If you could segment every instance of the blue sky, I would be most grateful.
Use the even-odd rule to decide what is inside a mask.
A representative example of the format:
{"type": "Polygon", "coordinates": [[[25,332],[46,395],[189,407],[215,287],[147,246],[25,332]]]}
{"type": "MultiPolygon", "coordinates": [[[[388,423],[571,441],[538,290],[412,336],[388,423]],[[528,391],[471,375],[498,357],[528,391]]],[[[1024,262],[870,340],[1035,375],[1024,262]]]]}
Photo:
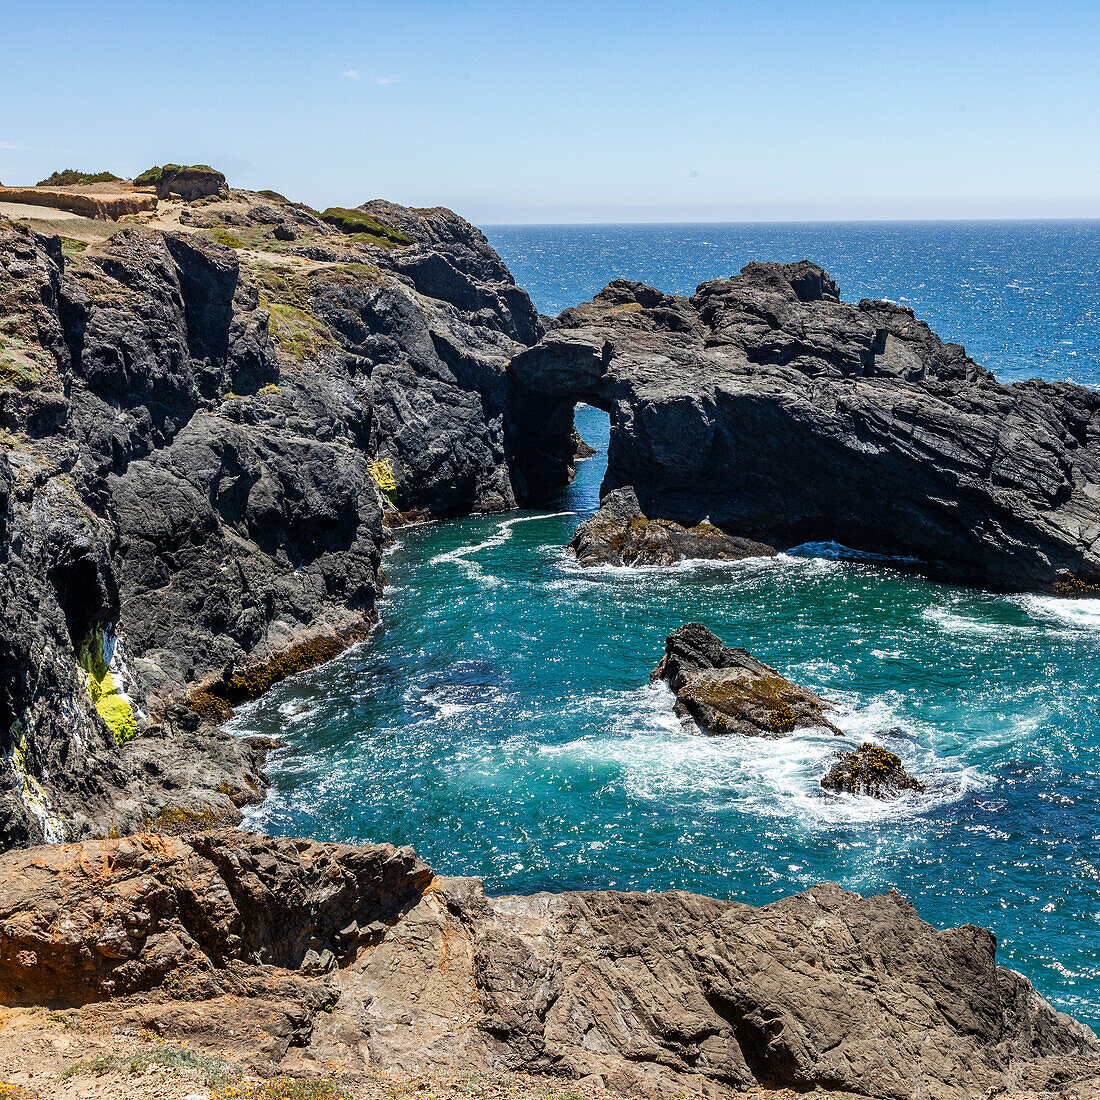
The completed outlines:
{"type": "Polygon", "coordinates": [[[378,195],[413,205],[448,205],[477,222],[787,220],[970,217],[1100,217],[1100,4],[1063,2],[731,2],[392,2],[205,0],[0,0],[0,181],[24,185],[66,166],[129,175],[162,161],[211,163],[225,171],[232,185],[272,188],[316,206],[353,205],[378,195]]]}

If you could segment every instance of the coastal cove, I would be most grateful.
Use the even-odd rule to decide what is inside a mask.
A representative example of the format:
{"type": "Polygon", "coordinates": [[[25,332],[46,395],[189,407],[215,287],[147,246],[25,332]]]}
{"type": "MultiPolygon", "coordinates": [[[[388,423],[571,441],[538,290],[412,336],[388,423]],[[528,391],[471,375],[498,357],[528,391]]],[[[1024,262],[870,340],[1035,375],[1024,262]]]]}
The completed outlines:
{"type": "MultiPolygon", "coordinates": [[[[595,510],[606,456],[607,417],[582,405],[576,416],[580,433],[602,453],[580,464],[574,485],[540,511],[474,517],[402,531],[387,557],[382,623],[370,640],[329,665],[287,682],[240,712],[231,729],[283,737],[290,745],[268,762],[275,788],[245,820],[274,834],[407,843],[447,873],[483,875],[491,893],[587,888],[686,889],[760,904],[830,879],[866,895],[895,886],[939,927],[974,921],[996,931],[1001,963],[1020,970],[1058,1007],[1094,1025],[1100,1020],[1100,970],[1093,949],[1100,930],[1100,847],[1091,784],[1100,762],[1100,601],[991,594],[929,583],[877,565],[838,560],[837,547],[805,547],[791,554],[724,565],[689,562],[670,570],[578,569],[563,550],[576,525],[595,510]],[[667,633],[696,618],[805,685],[847,705],[838,723],[853,744],[885,728],[899,731],[881,738],[928,786],[928,794],[891,804],[824,796],[818,781],[841,743],[825,732],[769,741],[693,737],[680,730],[667,689],[647,685],[667,633]]],[[[1014,342],[989,355],[1005,312],[987,309],[942,272],[941,247],[926,239],[925,256],[941,300],[920,303],[921,314],[965,318],[943,336],[960,339],[1005,381],[1041,373],[1096,384],[1097,345],[1087,263],[1096,225],[1021,227],[1011,243],[1031,272],[1023,318],[1013,315],[1014,342]]],[[[560,257],[509,249],[509,239],[562,236],[557,228],[498,231],[492,239],[543,310],[552,303],[560,257]]],[[[753,257],[733,251],[710,271],[685,270],[672,248],[664,285],[726,273],[753,257]]],[[[884,294],[900,280],[877,270],[867,281],[884,294]]],[[[843,277],[843,258],[827,257],[848,298],[859,296],[843,277]]],[[[795,240],[775,258],[794,259],[814,242],[795,240]]],[[[990,241],[1004,240],[1004,227],[989,227],[990,241]]]]}

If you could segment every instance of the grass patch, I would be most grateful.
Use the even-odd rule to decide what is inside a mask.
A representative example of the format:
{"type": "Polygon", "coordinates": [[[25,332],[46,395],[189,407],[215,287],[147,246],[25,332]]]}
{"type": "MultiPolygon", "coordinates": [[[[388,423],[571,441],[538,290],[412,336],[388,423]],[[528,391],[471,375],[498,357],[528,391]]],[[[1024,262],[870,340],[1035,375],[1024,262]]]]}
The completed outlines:
{"type": "Polygon", "coordinates": [[[103,1055],[78,1061],[66,1069],[61,1076],[67,1078],[79,1075],[100,1075],[117,1072],[140,1073],[151,1067],[159,1067],[197,1075],[209,1089],[228,1085],[240,1077],[241,1071],[239,1067],[220,1059],[200,1055],[186,1048],[164,1045],[158,1045],[150,1049],[138,1051],[129,1055],[103,1055]]]}
{"type": "Polygon", "coordinates": [[[40,381],[40,372],[33,363],[21,362],[0,352],[0,390],[30,390],[40,381]]]}
{"type": "Polygon", "coordinates": [[[209,231],[211,237],[218,243],[227,247],[235,249],[240,249],[244,247],[244,243],[237,235],[222,227],[218,227],[209,231]]]}
{"type": "Polygon", "coordinates": [[[62,249],[63,255],[71,259],[84,252],[88,246],[88,242],[71,237],[61,236],[62,249]]]}
{"type": "Polygon", "coordinates": [[[327,328],[311,311],[287,304],[273,302],[261,297],[258,304],[268,310],[271,318],[270,330],[276,342],[297,360],[315,359],[323,350],[336,346],[327,328]]]}
{"type": "Polygon", "coordinates": [[[150,831],[173,835],[206,832],[233,822],[212,806],[207,805],[197,809],[177,805],[162,808],[155,816],[144,815],[144,827],[150,831]]]}
{"type": "Polygon", "coordinates": [[[47,178],[38,182],[35,186],[42,187],[59,187],[121,181],[120,177],[110,172],[88,173],[70,169],[55,171],[47,178]]]}
{"type": "Polygon", "coordinates": [[[409,245],[413,243],[413,239],[396,229],[358,210],[343,208],[327,208],[320,216],[325,222],[334,226],[362,243],[373,243],[389,248],[409,245]]]}

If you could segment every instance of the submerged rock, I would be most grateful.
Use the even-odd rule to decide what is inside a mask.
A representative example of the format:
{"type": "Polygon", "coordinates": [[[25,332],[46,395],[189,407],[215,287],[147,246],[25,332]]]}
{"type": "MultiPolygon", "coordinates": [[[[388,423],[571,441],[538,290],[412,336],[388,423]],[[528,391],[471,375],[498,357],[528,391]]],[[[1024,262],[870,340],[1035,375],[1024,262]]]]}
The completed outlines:
{"type": "Polygon", "coordinates": [[[610,411],[611,432],[604,492],[633,485],[645,517],[693,527],[706,517],[723,530],[778,548],[831,540],[858,551],[916,559],[929,574],[989,588],[1084,593],[1100,579],[1100,394],[1075,385],[1034,380],[1007,385],[967,357],[962,346],[943,342],[907,308],[884,301],[842,302],[834,281],[816,264],[751,263],[732,278],[703,283],[691,298],[667,295],[636,282],[614,281],[591,302],[564,311],[539,343],[512,360],[518,465],[533,485],[553,473],[562,485],[572,452],[571,411],[580,400],[610,411]]]}
{"type": "Polygon", "coordinates": [[[601,506],[597,513],[579,525],[569,545],[582,567],[605,564],[629,566],[654,565],[670,565],[685,559],[702,559],[736,561],[747,557],[774,556],[775,548],[752,540],[729,535],[706,521],[687,528],[671,520],[651,520],[641,513],[637,496],[631,486],[609,492],[601,501],[601,506]]]}
{"type": "Polygon", "coordinates": [[[481,880],[437,878],[410,850],[272,838],[225,830],[176,839],[153,834],[0,855],[0,1003],[72,1008],[83,1033],[155,1029],[156,1035],[278,1074],[321,1064],[419,1072],[447,1066],[490,1075],[506,1071],[543,1073],[574,1080],[597,1073],[616,1095],[727,1100],[761,1088],[889,1100],[971,1100],[1006,1090],[1057,1088],[1100,1075],[1100,1044],[1088,1028],[1053,1010],[1021,975],[997,965],[995,936],[974,926],[936,930],[896,892],[865,898],[829,883],[759,908],[678,891],[663,894],[583,892],[487,898],[481,880]]]}
{"type": "Polygon", "coordinates": [[[904,768],[899,756],[880,746],[865,741],[856,751],[837,754],[837,759],[821,782],[822,787],[834,791],[865,795],[884,800],[896,798],[905,791],[911,790],[922,794],[925,790],[924,785],[909,775],[904,768]]]}
{"type": "Polygon", "coordinates": [[[700,623],[688,623],[667,638],[665,655],[650,680],[665,679],[676,695],[676,713],[706,733],[774,737],[783,736],[798,728],[825,727],[839,733],[825,715],[835,704],[785,679],[780,673],[751,656],[745,649],[726,647],[718,636],[700,623]]]}

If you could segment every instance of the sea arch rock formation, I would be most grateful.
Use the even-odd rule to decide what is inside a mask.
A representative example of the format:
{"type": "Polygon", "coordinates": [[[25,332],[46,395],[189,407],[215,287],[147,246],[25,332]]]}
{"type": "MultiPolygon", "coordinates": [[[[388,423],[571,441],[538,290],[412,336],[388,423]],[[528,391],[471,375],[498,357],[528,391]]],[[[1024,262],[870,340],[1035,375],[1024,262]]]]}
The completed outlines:
{"type": "Polygon", "coordinates": [[[835,541],[859,551],[914,559],[931,575],[995,589],[1088,592],[1100,579],[1100,395],[1075,385],[1034,380],[1005,386],[967,356],[962,346],[943,342],[909,309],[884,301],[842,302],[835,282],[817,265],[804,261],[792,265],[751,263],[737,277],[702,284],[691,298],[666,295],[638,283],[614,281],[590,302],[563,312],[538,344],[512,360],[514,434],[527,441],[513,456],[528,492],[550,489],[567,468],[569,414],[576,401],[589,401],[610,411],[611,438],[604,492],[633,485],[645,516],[691,526],[708,519],[726,532],[780,548],[810,541],[835,541]]]}

